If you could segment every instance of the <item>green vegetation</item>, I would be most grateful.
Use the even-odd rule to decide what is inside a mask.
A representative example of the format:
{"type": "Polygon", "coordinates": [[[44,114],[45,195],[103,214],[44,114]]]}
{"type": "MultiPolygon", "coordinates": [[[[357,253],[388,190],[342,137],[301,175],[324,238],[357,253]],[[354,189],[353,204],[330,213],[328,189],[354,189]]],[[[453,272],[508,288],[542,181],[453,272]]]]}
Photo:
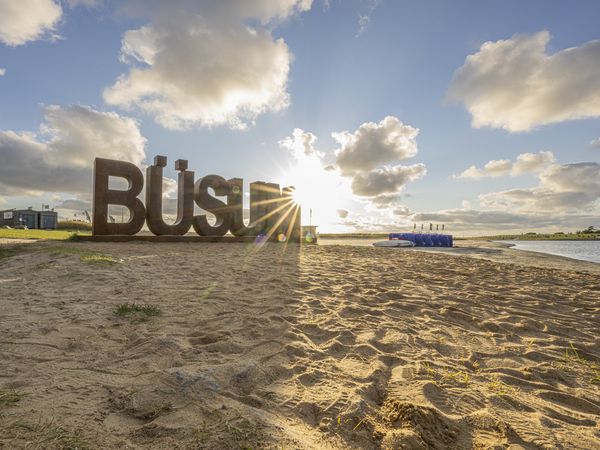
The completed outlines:
{"type": "Polygon", "coordinates": [[[99,252],[76,246],[62,247],[56,246],[58,247],[51,247],[45,248],[42,250],[57,255],[78,255],[81,261],[90,264],[115,264],[119,262],[118,260],[109,255],[103,254],[99,252]]]}
{"type": "MultiPolygon", "coordinates": [[[[30,229],[26,230],[6,229],[2,228],[0,231],[0,238],[11,239],[37,239],[60,240],[69,240],[73,234],[71,231],[57,230],[44,230],[30,229]]],[[[89,235],[92,233],[86,232],[80,232],[79,235],[89,235]]]]}
{"type": "Polygon", "coordinates": [[[378,239],[387,238],[389,233],[319,233],[318,236],[319,238],[332,239],[378,239]]]}
{"type": "Polygon", "coordinates": [[[0,390],[0,408],[13,405],[19,402],[25,395],[24,393],[18,391],[10,390],[0,390]]]}
{"type": "Polygon", "coordinates": [[[88,222],[69,220],[71,221],[59,221],[57,224],[57,229],[59,230],[77,232],[86,231],[91,232],[92,228],[92,224],[88,222]]]}
{"type": "Polygon", "coordinates": [[[585,232],[567,233],[560,232],[549,234],[530,232],[519,234],[495,235],[458,238],[454,238],[457,240],[475,239],[498,240],[600,240],[600,233],[589,233],[585,232]]]}
{"type": "Polygon", "coordinates": [[[120,317],[135,316],[139,316],[147,318],[157,316],[161,314],[161,310],[156,306],[144,304],[126,303],[118,306],[114,311],[114,315],[120,317]]]}
{"type": "Polygon", "coordinates": [[[565,349],[563,357],[563,361],[559,363],[554,364],[561,369],[576,370],[583,371],[591,384],[600,384],[600,365],[598,362],[587,359],[578,352],[574,344],[570,342],[570,347],[565,349]]]}
{"type": "Polygon", "coordinates": [[[9,425],[9,429],[1,431],[15,442],[24,441],[24,448],[44,449],[77,450],[87,450],[92,448],[90,444],[81,436],[80,432],[70,432],[54,424],[53,421],[43,421],[41,420],[37,423],[31,423],[20,420],[9,425]]]}
{"type": "Polygon", "coordinates": [[[98,254],[93,254],[89,255],[82,255],[79,259],[83,262],[91,264],[109,264],[107,265],[117,264],[118,262],[116,259],[108,255],[98,254]]]}

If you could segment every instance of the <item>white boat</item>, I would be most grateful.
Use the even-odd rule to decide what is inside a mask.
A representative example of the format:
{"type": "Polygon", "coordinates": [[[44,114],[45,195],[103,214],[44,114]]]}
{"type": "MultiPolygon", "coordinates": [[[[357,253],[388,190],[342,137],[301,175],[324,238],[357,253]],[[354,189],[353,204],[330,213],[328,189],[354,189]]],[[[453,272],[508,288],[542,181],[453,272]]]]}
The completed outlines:
{"type": "Polygon", "coordinates": [[[396,239],[381,241],[380,241],[373,243],[373,246],[380,247],[414,247],[415,245],[412,241],[396,239]]]}

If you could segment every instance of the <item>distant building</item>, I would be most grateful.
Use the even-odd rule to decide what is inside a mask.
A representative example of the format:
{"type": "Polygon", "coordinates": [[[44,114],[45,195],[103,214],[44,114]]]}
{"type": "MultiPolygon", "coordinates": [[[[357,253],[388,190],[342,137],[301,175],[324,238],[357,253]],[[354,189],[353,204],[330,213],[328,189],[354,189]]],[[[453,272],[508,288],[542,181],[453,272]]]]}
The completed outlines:
{"type": "Polygon", "coordinates": [[[0,211],[0,227],[7,226],[13,228],[21,226],[26,226],[30,229],[56,229],[58,220],[57,212],[48,210],[38,211],[29,208],[24,210],[18,210],[16,209],[0,211]]]}

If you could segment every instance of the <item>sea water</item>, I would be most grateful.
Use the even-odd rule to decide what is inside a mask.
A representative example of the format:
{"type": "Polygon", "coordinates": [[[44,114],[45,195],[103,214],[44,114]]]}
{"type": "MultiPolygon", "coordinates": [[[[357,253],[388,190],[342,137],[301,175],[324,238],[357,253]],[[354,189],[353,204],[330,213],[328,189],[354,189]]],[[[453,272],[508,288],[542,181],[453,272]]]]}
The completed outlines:
{"type": "Polygon", "coordinates": [[[515,249],[539,252],[593,262],[600,263],[600,240],[594,241],[566,241],[555,240],[539,241],[520,241],[501,241],[499,242],[513,244],[515,249]]]}

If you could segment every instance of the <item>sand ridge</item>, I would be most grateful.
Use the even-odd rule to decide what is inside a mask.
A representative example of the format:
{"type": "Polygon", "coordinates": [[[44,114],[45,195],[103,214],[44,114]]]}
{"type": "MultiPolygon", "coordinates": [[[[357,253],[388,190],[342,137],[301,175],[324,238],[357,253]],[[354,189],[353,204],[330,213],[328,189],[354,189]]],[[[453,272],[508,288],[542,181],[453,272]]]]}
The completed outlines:
{"type": "Polygon", "coordinates": [[[501,263],[464,256],[350,246],[267,245],[261,248],[243,244],[144,244],[41,243],[27,246],[0,261],[0,390],[25,393],[17,403],[0,406],[0,446],[19,448],[34,441],[46,449],[77,438],[95,448],[440,448],[600,448],[600,340],[600,280],[592,273],[501,263]],[[157,305],[162,315],[144,320],[115,317],[113,310],[124,302],[157,305]],[[88,263],[63,248],[89,250],[112,256],[116,264],[88,263]],[[50,440],[48,430],[62,429],[64,438],[50,440]]]}

